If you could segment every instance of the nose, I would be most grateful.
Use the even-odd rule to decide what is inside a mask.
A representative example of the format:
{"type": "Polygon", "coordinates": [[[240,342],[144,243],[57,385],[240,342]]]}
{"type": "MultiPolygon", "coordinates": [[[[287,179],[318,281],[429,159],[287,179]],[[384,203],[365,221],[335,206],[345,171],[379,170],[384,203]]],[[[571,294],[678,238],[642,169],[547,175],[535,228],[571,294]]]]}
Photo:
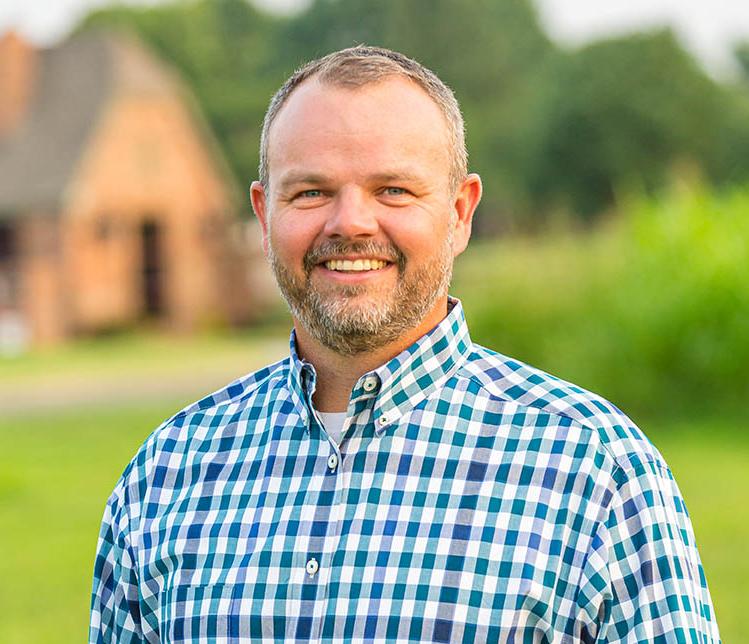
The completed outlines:
{"type": "Polygon", "coordinates": [[[355,238],[374,236],[377,232],[379,227],[375,211],[376,204],[369,203],[362,191],[355,187],[344,187],[336,194],[329,217],[325,225],[324,232],[329,237],[355,238]]]}

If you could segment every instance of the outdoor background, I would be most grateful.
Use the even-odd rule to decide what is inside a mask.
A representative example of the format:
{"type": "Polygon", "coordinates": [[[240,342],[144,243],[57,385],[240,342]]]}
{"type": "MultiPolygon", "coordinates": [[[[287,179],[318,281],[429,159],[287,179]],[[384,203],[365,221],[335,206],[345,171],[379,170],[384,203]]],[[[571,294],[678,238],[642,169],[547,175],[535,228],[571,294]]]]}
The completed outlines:
{"type": "MultiPolygon", "coordinates": [[[[666,457],[687,500],[724,642],[749,642],[745,605],[749,597],[749,435],[746,430],[749,377],[749,14],[744,34],[697,55],[682,33],[665,27],[623,27],[576,42],[560,36],[559,15],[529,0],[317,0],[284,13],[261,10],[243,0],[196,1],[97,9],[73,25],[74,32],[112,28],[132,30],[182,75],[215,134],[238,185],[244,189],[255,176],[261,119],[271,94],[301,62],[343,46],[366,42],[396,48],[434,69],[456,91],[466,118],[471,170],[481,173],[485,188],[471,248],[458,260],[452,293],[463,300],[474,340],[598,392],[629,413],[666,457]]],[[[282,305],[275,301],[253,325],[237,329],[215,325],[188,336],[151,324],[0,356],[0,642],[78,642],[86,638],[92,565],[101,512],[121,470],[150,431],[189,401],[285,353],[290,322],[282,305]]],[[[722,5],[739,16],[743,0],[722,5]]],[[[250,219],[248,207],[236,216],[250,219]]]]}

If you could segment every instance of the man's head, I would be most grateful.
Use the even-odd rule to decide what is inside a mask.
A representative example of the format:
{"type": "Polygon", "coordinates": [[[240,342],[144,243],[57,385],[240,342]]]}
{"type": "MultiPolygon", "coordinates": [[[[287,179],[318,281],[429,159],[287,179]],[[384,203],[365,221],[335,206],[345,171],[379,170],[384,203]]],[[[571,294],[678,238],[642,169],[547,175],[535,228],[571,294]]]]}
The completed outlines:
{"type": "Polygon", "coordinates": [[[349,355],[371,352],[422,335],[443,318],[453,259],[469,242],[471,217],[481,195],[480,181],[476,175],[466,175],[461,116],[452,93],[429,71],[399,54],[372,48],[357,48],[333,54],[310,64],[292,77],[272,100],[265,122],[262,144],[261,181],[252,183],[252,203],[263,229],[265,247],[281,289],[298,324],[296,330],[338,354],[349,355]]]}
{"type": "Polygon", "coordinates": [[[268,142],[270,130],[278,114],[291,95],[303,82],[313,77],[324,85],[354,89],[390,78],[399,76],[413,81],[433,100],[442,113],[447,127],[450,156],[450,180],[455,188],[467,175],[467,152],[465,143],[464,124],[459,105],[451,89],[430,70],[413,60],[395,51],[377,47],[359,46],[334,52],[322,58],[311,61],[296,71],[281,87],[272,98],[265,116],[262,129],[260,149],[259,180],[264,186],[268,186],[269,176],[268,142]]]}

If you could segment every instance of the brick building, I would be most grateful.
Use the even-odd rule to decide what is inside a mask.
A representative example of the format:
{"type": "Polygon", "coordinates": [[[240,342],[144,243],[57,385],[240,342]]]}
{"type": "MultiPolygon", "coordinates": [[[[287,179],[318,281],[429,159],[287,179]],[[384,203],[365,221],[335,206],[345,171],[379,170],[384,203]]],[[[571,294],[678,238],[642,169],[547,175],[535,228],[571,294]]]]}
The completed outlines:
{"type": "Polygon", "coordinates": [[[175,74],[134,38],[100,33],[79,35],[56,47],[38,51],[12,32],[0,40],[0,342],[46,344],[77,334],[127,326],[149,317],[177,330],[191,330],[204,323],[244,321],[258,307],[252,303],[267,297],[267,272],[253,223],[241,223],[236,215],[239,196],[226,165],[195,104],[175,74]]]}

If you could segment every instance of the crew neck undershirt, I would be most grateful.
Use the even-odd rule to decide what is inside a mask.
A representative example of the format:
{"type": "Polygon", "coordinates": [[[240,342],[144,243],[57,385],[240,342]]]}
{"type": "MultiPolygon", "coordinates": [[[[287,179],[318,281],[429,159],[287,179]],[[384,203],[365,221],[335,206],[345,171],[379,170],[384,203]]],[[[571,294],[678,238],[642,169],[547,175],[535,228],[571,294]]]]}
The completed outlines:
{"type": "Polygon", "coordinates": [[[343,427],[346,417],[346,412],[318,412],[320,419],[327,432],[335,442],[336,444],[340,445],[342,437],[343,427]]]}

